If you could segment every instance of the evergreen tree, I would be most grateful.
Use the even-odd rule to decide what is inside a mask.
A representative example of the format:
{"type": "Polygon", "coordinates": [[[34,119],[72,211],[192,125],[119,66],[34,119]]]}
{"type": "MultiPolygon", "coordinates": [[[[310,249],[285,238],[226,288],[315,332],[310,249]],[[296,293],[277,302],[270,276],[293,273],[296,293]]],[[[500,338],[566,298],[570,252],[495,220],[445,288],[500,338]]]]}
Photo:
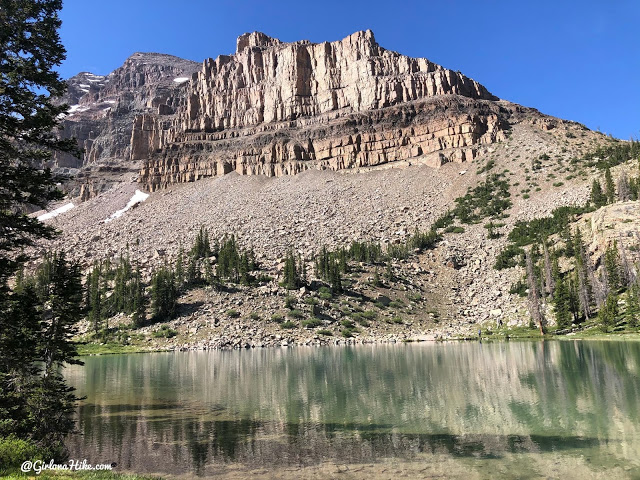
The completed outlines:
{"type": "Polygon", "coordinates": [[[184,263],[184,251],[182,245],[180,245],[176,262],[175,269],[176,287],[180,292],[184,285],[185,280],[184,263]]]}
{"type": "MultiPolygon", "coordinates": [[[[553,295],[555,287],[555,282],[554,277],[552,273],[552,266],[548,249],[546,241],[544,241],[543,244],[544,275],[545,285],[545,291],[547,295],[553,295]]],[[[554,264],[557,265],[557,258],[554,264]]]]}
{"type": "Polygon", "coordinates": [[[190,252],[190,256],[196,259],[201,259],[212,255],[209,236],[207,229],[203,226],[201,226],[199,232],[196,237],[194,244],[190,252]]]}
{"type": "Polygon", "coordinates": [[[68,106],[55,106],[51,98],[63,95],[66,85],[55,69],[65,59],[65,51],[60,43],[57,31],[60,25],[58,14],[62,4],[61,0],[2,0],[0,7],[0,201],[0,437],[12,434],[30,438],[47,447],[59,446],[63,436],[73,429],[74,396],[58,372],[61,363],[76,362],[74,346],[69,342],[70,325],[77,320],[83,300],[78,267],[67,263],[63,255],[55,255],[49,267],[53,285],[22,284],[17,292],[9,288],[8,281],[26,260],[22,250],[41,238],[52,238],[55,230],[27,214],[32,206],[46,208],[49,202],[62,198],[61,192],[55,188],[58,181],[44,166],[55,150],[75,154],[79,153],[74,139],[60,140],[54,131],[68,106]],[[44,304],[40,294],[49,293],[44,304]]]}
{"type": "Polygon", "coordinates": [[[145,295],[145,292],[139,265],[138,265],[133,277],[133,281],[131,285],[132,297],[131,311],[132,315],[132,322],[134,326],[139,327],[144,325],[146,321],[146,313],[147,299],[145,295]]]}
{"type": "Polygon", "coordinates": [[[175,284],[174,272],[165,266],[152,274],[151,287],[152,313],[155,321],[166,321],[171,319],[175,316],[176,312],[178,293],[175,284]]]}
{"type": "Polygon", "coordinates": [[[605,193],[608,204],[614,203],[615,199],[615,188],[611,173],[608,167],[605,170],[605,193]]]}
{"type": "Polygon", "coordinates": [[[563,329],[569,328],[571,325],[571,299],[569,287],[564,279],[560,278],[557,283],[554,295],[555,313],[558,328],[563,329]]]}
{"type": "Polygon", "coordinates": [[[636,268],[629,259],[629,256],[626,249],[624,239],[620,236],[619,250],[620,268],[621,281],[623,287],[627,287],[631,285],[636,282],[636,268]]]}
{"type": "Polygon", "coordinates": [[[590,199],[594,206],[597,208],[604,206],[607,202],[607,195],[603,191],[600,183],[597,179],[593,179],[592,185],[590,199]]]}
{"type": "Polygon", "coordinates": [[[608,288],[614,293],[618,293],[622,287],[622,282],[620,270],[620,260],[616,241],[613,244],[609,245],[605,253],[605,268],[608,288]]]}
{"type": "Polygon", "coordinates": [[[616,322],[619,313],[618,308],[618,301],[617,296],[612,291],[607,297],[605,302],[598,312],[598,319],[601,325],[602,331],[608,332],[612,326],[614,326],[616,322]]]}
{"type": "Polygon", "coordinates": [[[102,268],[102,263],[95,262],[92,270],[87,277],[87,297],[86,304],[88,312],[88,321],[92,324],[95,334],[97,335],[102,331],[103,313],[103,295],[101,274],[102,268]]]}
{"type": "Polygon", "coordinates": [[[538,281],[535,275],[532,258],[530,253],[525,253],[525,260],[527,272],[528,291],[529,309],[530,315],[533,323],[538,325],[541,333],[543,336],[545,333],[546,322],[541,310],[540,297],[538,286],[538,281]]]}
{"type": "Polygon", "coordinates": [[[578,323],[580,318],[581,306],[579,296],[579,284],[577,278],[577,272],[574,272],[569,281],[569,308],[573,318],[573,323],[578,323]]]}
{"type": "Polygon", "coordinates": [[[568,222],[563,228],[560,235],[564,242],[565,246],[565,256],[569,257],[573,257],[575,255],[574,244],[574,240],[572,236],[570,228],[568,222]]]}
{"type": "Polygon", "coordinates": [[[300,278],[299,269],[296,263],[295,257],[292,252],[289,252],[285,259],[285,264],[283,274],[284,279],[283,280],[282,285],[286,288],[290,290],[299,288],[302,283],[300,278]]]}
{"type": "Polygon", "coordinates": [[[214,275],[211,261],[209,257],[205,257],[204,262],[204,278],[207,285],[215,285],[215,279],[214,275]]]}
{"type": "Polygon", "coordinates": [[[67,105],[55,106],[51,97],[63,95],[66,85],[54,68],[65,59],[65,51],[59,41],[57,30],[60,24],[57,13],[61,6],[61,1],[47,1],[3,0],[0,16],[2,26],[0,33],[0,186],[0,289],[5,295],[8,290],[6,282],[26,258],[20,252],[25,247],[33,244],[35,238],[52,238],[55,230],[27,214],[30,206],[45,208],[49,202],[62,198],[61,192],[55,188],[57,181],[48,169],[42,168],[55,150],[77,154],[75,140],[59,140],[53,132],[59,122],[58,117],[68,109],[67,105]]]}
{"type": "Polygon", "coordinates": [[[629,325],[633,328],[637,327],[640,322],[640,286],[635,282],[627,291],[626,295],[625,304],[625,316],[629,325]]]}

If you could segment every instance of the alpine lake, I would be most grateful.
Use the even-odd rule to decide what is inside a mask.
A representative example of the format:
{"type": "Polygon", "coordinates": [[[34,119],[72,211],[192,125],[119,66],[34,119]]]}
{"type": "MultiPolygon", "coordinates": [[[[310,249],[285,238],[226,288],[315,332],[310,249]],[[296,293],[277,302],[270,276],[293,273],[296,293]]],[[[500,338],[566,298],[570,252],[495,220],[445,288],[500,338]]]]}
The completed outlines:
{"type": "Polygon", "coordinates": [[[113,355],[84,357],[85,366],[67,366],[65,376],[83,398],[78,409],[78,432],[68,442],[71,458],[86,459],[90,463],[117,463],[114,471],[175,477],[274,478],[462,478],[467,479],[640,478],[640,341],[593,340],[515,341],[359,345],[351,347],[306,347],[113,355]]]}

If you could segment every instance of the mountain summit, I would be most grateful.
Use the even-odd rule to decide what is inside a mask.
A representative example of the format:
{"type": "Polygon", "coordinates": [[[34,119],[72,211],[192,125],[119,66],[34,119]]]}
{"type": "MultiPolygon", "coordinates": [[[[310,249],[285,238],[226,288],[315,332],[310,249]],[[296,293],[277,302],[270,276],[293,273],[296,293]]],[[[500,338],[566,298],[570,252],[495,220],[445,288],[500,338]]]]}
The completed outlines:
{"type": "Polygon", "coordinates": [[[270,176],[295,173],[312,168],[339,170],[357,167],[370,167],[400,160],[414,159],[436,165],[452,160],[463,161],[474,158],[480,145],[493,143],[502,137],[502,110],[494,103],[499,99],[472,79],[422,58],[412,58],[379,47],[371,30],[355,33],[339,41],[314,44],[308,41],[285,43],[259,32],[247,33],[238,37],[236,54],[207,59],[183,92],[186,100],[175,112],[170,123],[160,114],[138,118],[132,135],[132,160],[145,160],[141,180],[150,191],[174,183],[235,171],[241,174],[264,174],[270,176]]]}

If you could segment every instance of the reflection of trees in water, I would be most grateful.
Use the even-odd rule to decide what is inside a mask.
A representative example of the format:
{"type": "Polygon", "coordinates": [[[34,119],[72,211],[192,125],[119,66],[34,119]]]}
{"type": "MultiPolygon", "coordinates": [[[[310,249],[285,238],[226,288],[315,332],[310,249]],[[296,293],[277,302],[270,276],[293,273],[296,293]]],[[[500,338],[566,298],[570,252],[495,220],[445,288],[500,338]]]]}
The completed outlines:
{"type": "Polygon", "coordinates": [[[407,434],[388,431],[388,425],[332,424],[295,424],[241,420],[206,421],[190,418],[176,418],[171,421],[149,422],[142,417],[137,419],[141,426],[135,430],[127,430],[119,443],[109,436],[114,430],[102,424],[114,419],[110,412],[104,411],[110,415],[93,417],[94,428],[92,435],[72,445],[73,453],[94,460],[116,461],[121,467],[138,471],[177,473],[191,471],[199,475],[211,474],[230,462],[237,462],[250,467],[306,466],[319,464],[328,460],[341,463],[355,463],[370,462],[383,458],[399,458],[410,459],[421,453],[444,453],[456,457],[499,458],[506,453],[535,452],[559,452],[566,449],[590,448],[599,445],[599,440],[591,438],[542,436],[492,435],[407,434]],[[91,446],[97,444],[99,434],[104,435],[100,456],[91,446]]]}
{"type": "Polygon", "coordinates": [[[640,455],[637,401],[640,388],[640,343],[608,342],[534,342],[526,343],[501,343],[264,350],[121,356],[117,359],[89,358],[84,369],[70,369],[69,376],[89,398],[79,411],[79,429],[86,438],[73,440],[72,454],[81,454],[96,461],[115,461],[127,468],[145,471],[209,473],[229,461],[253,465],[308,465],[323,461],[366,462],[383,457],[408,457],[421,452],[447,453],[454,456],[499,457],[505,453],[556,451],[596,447],[610,441],[613,445],[625,443],[625,457],[640,455]]]}

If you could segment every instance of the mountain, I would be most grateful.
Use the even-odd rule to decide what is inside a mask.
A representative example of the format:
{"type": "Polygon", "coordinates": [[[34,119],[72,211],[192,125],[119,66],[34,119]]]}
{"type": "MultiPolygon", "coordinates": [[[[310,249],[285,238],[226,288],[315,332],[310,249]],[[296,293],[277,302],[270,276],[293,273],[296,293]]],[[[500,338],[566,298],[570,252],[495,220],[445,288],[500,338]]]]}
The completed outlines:
{"type": "Polygon", "coordinates": [[[184,88],[184,80],[199,68],[197,63],[168,55],[152,53],[135,53],[120,67],[106,76],[83,72],[67,80],[68,92],[59,101],[70,106],[69,112],[62,121],[62,136],[77,138],[79,145],[84,151],[83,157],[79,159],[66,155],[55,155],[52,167],[74,174],[77,181],[70,184],[70,192],[86,200],[111,185],[113,180],[119,180],[121,172],[136,173],[137,167],[131,164],[131,138],[135,118],[147,112],[174,108],[182,100],[180,90],[184,88]],[[94,169],[98,174],[92,176],[94,169]]]}
{"type": "Polygon", "coordinates": [[[479,148],[503,138],[506,114],[486,88],[458,72],[451,71],[424,59],[414,59],[386,50],[378,45],[371,31],[362,31],[336,42],[315,44],[305,41],[285,43],[257,32],[239,36],[235,55],[207,59],[185,88],[187,102],[178,108],[170,123],[161,115],[148,115],[137,120],[132,139],[132,159],[144,160],[141,181],[150,191],[175,183],[231,172],[275,176],[298,173],[311,168],[339,170],[357,167],[370,167],[397,161],[414,159],[434,166],[450,160],[463,161],[475,158],[479,148]]]}
{"type": "MultiPolygon", "coordinates": [[[[332,43],[284,42],[256,32],[238,37],[236,54],[209,59],[200,64],[161,54],[134,54],[121,67],[105,77],[84,73],[70,79],[66,102],[73,106],[64,121],[64,135],[75,135],[87,152],[81,162],[56,157],[57,167],[77,174],[67,188],[73,205],[49,220],[65,233],[40,249],[63,248],[89,271],[95,262],[127,255],[140,266],[146,283],[161,266],[174,264],[181,248],[187,253],[203,225],[215,242],[230,234],[241,248],[252,248],[260,268],[259,285],[212,288],[196,282],[179,297],[178,317],[171,324],[179,334],[165,346],[196,345],[215,348],[252,344],[333,343],[310,328],[283,330],[275,319],[291,314],[283,299],[293,295],[298,305],[291,323],[316,319],[335,334],[364,341],[386,339],[395,340],[464,334],[498,323],[529,324],[528,305],[512,287],[524,277],[521,265],[495,271],[496,261],[510,242],[507,236],[519,222],[549,215],[559,207],[587,204],[592,180],[601,176],[601,165],[611,150],[626,145],[574,122],[558,119],[496,97],[476,81],[424,59],[410,58],[380,47],[369,30],[332,43]],[[323,246],[336,251],[353,248],[354,242],[378,242],[391,259],[383,262],[352,261],[342,276],[346,293],[331,295],[318,289],[328,281],[318,277],[316,263],[323,246]],[[291,291],[281,285],[289,253],[310,273],[305,288],[291,291]],[[435,243],[415,232],[437,232],[435,243]],[[359,333],[343,326],[360,320],[359,333]]],[[[155,326],[141,328],[141,336],[150,338],[155,326]]],[[[615,177],[627,166],[611,163],[615,177]]],[[[121,315],[111,325],[129,320],[121,315]]],[[[205,268],[201,258],[194,268],[205,268]]]]}

